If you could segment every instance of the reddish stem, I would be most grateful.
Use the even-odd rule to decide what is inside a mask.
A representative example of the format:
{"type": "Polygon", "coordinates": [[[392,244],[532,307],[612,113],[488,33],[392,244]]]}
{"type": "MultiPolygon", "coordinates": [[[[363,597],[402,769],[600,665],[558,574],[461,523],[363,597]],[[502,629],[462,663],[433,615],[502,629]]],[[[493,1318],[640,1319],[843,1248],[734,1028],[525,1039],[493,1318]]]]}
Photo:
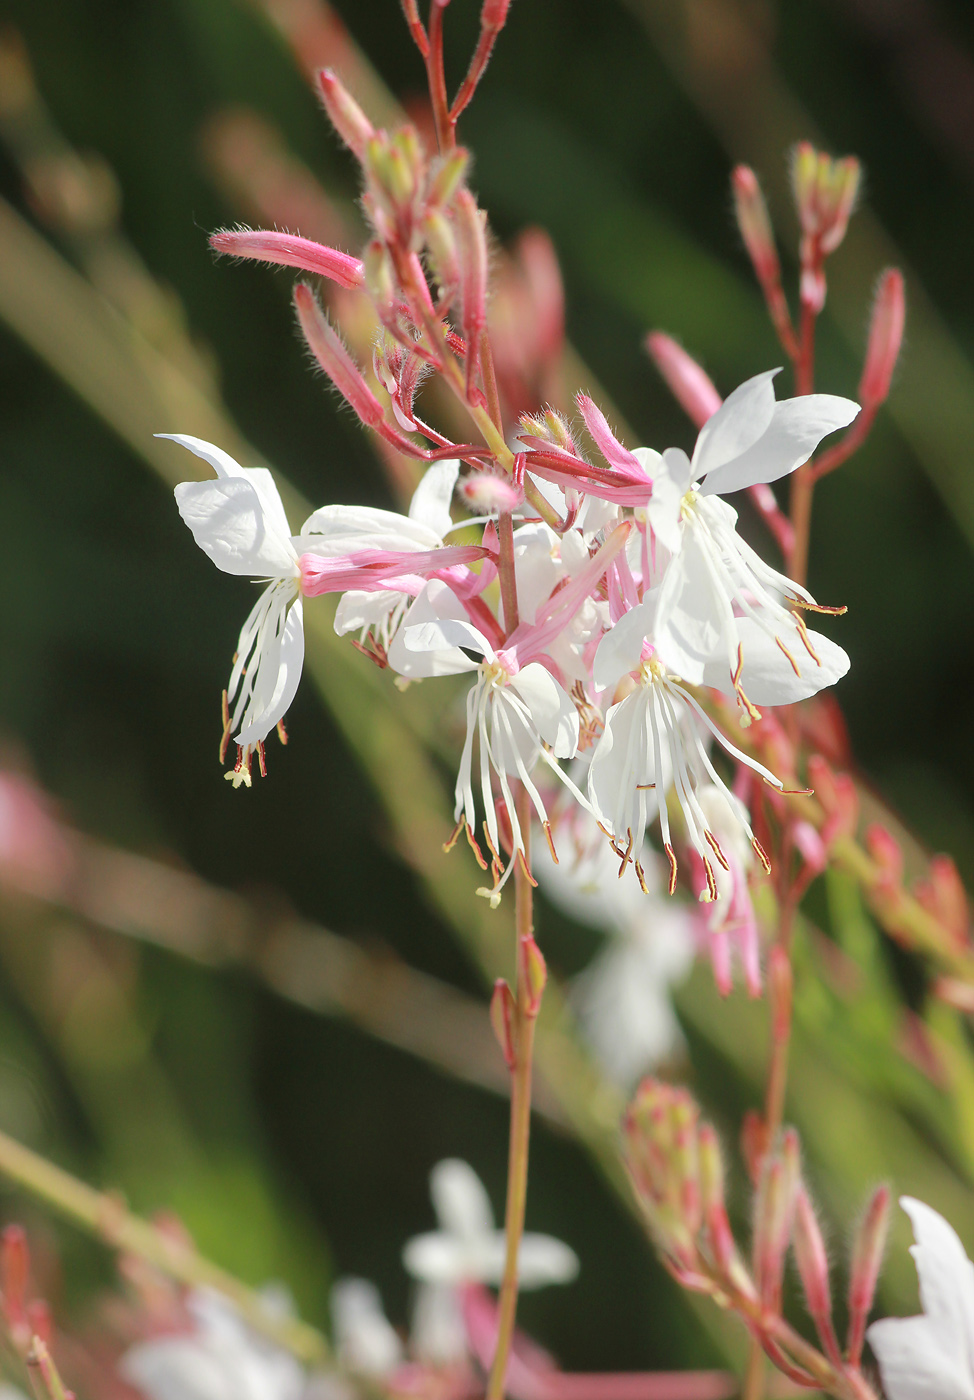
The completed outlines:
{"type": "Polygon", "coordinates": [[[466,75],[449,112],[450,120],[454,127],[460,115],[470,103],[485,70],[497,38],[506,21],[510,0],[484,0],[481,15],[481,30],[476,48],[466,75]]]}
{"type": "Polygon", "coordinates": [[[429,19],[428,52],[426,56],[426,65],[430,97],[437,134],[438,145],[441,152],[449,151],[455,144],[455,127],[451,120],[445,76],[443,42],[443,12],[449,0],[432,0],[429,19]]]}
{"type": "Polygon", "coordinates": [[[412,38],[424,60],[429,56],[429,44],[427,35],[418,13],[416,0],[401,0],[403,12],[412,38]]]}

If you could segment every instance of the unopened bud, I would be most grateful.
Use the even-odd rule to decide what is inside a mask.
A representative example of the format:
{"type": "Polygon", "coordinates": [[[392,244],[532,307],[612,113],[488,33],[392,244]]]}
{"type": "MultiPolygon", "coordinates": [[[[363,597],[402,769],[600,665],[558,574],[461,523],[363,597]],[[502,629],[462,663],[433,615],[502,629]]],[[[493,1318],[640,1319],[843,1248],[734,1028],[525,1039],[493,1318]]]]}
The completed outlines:
{"type": "Polygon", "coordinates": [[[431,267],[442,293],[451,294],[458,289],[460,281],[460,267],[455,236],[451,223],[441,211],[437,209],[428,212],[424,219],[422,228],[431,267]]]}
{"type": "Polygon", "coordinates": [[[530,1017],[536,1017],[539,1011],[543,994],[547,979],[547,970],[545,960],[533,936],[529,935],[522,938],[520,944],[520,958],[525,998],[525,1012],[530,1017]]]}
{"type": "Polygon", "coordinates": [[[826,820],[821,830],[822,839],[827,849],[837,838],[852,836],[858,824],[859,802],[854,782],[849,774],[835,772],[821,755],[814,754],[809,757],[807,765],[809,781],[826,813],[826,820]]]}
{"type": "Polygon", "coordinates": [[[800,1155],[797,1136],[792,1129],[783,1134],[780,1150],[765,1157],[756,1195],[753,1253],[755,1274],[761,1298],[766,1307],[775,1311],[779,1308],[785,1255],[788,1247],[797,1191],[800,1180],[800,1155]]]}
{"type": "Polygon", "coordinates": [[[427,209],[431,210],[440,208],[450,203],[463,180],[469,167],[469,152],[463,148],[457,147],[434,162],[427,197],[427,209]]]}
{"type": "Polygon", "coordinates": [[[792,160],[792,183],[800,223],[805,236],[816,239],[823,255],[832,254],[842,241],[857,197],[861,176],[860,162],[854,156],[834,160],[825,153],[818,152],[807,141],[796,145],[792,160]]]}
{"type": "Polygon", "coordinates": [[[810,1315],[817,1322],[824,1317],[831,1318],[832,1306],[828,1262],[823,1238],[814,1209],[803,1186],[797,1194],[792,1240],[795,1259],[810,1315]]]}
{"type": "Polygon", "coordinates": [[[761,1166],[769,1148],[768,1129],[763,1117],[755,1110],[749,1109],[745,1113],[741,1126],[739,1140],[740,1149],[747,1168],[749,1177],[753,1185],[757,1185],[760,1176],[761,1166]]]}
{"type": "Polygon", "coordinates": [[[326,277],[351,290],[361,287],[363,282],[363,265],[359,259],[308,239],[287,233],[265,230],[230,229],[218,231],[209,237],[209,244],[217,253],[279,265],[292,267],[326,277]]]}
{"type": "Polygon", "coordinates": [[[488,259],[485,222],[485,214],[478,207],[471,193],[463,187],[458,191],[453,207],[455,229],[461,281],[461,313],[464,336],[468,343],[470,358],[474,358],[475,348],[486,321],[486,302],[488,259]]]}
{"type": "Polygon", "coordinates": [[[824,843],[818,831],[808,821],[800,821],[795,823],[792,829],[792,837],[795,847],[812,873],[819,874],[824,870],[827,863],[827,854],[824,843]]]}
{"type": "Polygon", "coordinates": [[[394,314],[397,301],[396,279],[391,257],[385,245],[377,239],[371,241],[366,248],[363,263],[365,286],[374,304],[380,320],[385,323],[389,322],[394,314]]]}
{"type": "Polygon", "coordinates": [[[866,359],[858,392],[861,401],[866,408],[877,407],[886,400],[902,343],[905,319],[905,299],[903,274],[893,267],[881,275],[872,311],[866,359]]]}
{"type": "Polygon", "coordinates": [[[867,829],[864,836],[864,843],[878,869],[871,882],[874,890],[884,896],[894,895],[902,889],[903,863],[903,854],[900,844],[892,834],[879,823],[873,823],[867,829]]]}
{"type": "Polygon", "coordinates": [[[472,513],[479,515],[489,515],[511,512],[523,503],[523,494],[509,479],[500,477],[488,472],[473,472],[460,482],[458,492],[472,513]]]}
{"type": "Polygon", "coordinates": [[[854,1241],[851,1264],[848,1299],[849,1315],[848,1349],[849,1361],[854,1367],[859,1363],[868,1315],[871,1308],[884,1254],[889,1221],[890,1191],[888,1186],[881,1185],[870,1200],[854,1241]]]}
{"type": "Polygon", "coordinates": [[[0,1307],[12,1340],[19,1352],[23,1353],[29,1345],[31,1334],[27,1317],[27,1290],[30,1262],[26,1233],[19,1224],[9,1224],[3,1231],[0,1241],[0,1307]]]}
{"type": "Polygon", "coordinates": [[[363,423],[373,428],[384,419],[382,408],[366,382],[362,373],[325,315],[311,288],[306,283],[298,283],[294,290],[294,301],[302,333],[317,362],[363,423]]]}
{"type": "Polygon", "coordinates": [[[762,284],[780,281],[780,265],[768,210],[755,173],[749,167],[741,165],[732,172],[732,186],[737,222],[744,242],[759,280],[762,284]]]}
{"type": "Polygon", "coordinates": [[[331,68],[324,68],[317,73],[318,90],[327,114],[340,138],[360,161],[364,158],[366,146],[375,134],[374,128],[357,103],[331,68]]]}
{"type": "Polygon", "coordinates": [[[958,946],[966,947],[970,940],[970,924],[967,894],[954,862],[948,855],[936,855],[929,862],[927,878],[916,885],[915,894],[920,903],[941,922],[958,946]]]}
{"type": "Polygon", "coordinates": [[[490,1017],[493,1028],[508,1068],[512,1073],[516,1066],[516,1054],[514,1028],[516,1004],[513,992],[505,979],[501,978],[496,980],[490,1004],[490,1017]]]}
{"type": "Polygon", "coordinates": [[[701,427],[721,405],[722,400],[716,388],[702,367],[671,337],[657,330],[648,334],[644,341],[644,346],[671,392],[696,427],[701,427]]]}

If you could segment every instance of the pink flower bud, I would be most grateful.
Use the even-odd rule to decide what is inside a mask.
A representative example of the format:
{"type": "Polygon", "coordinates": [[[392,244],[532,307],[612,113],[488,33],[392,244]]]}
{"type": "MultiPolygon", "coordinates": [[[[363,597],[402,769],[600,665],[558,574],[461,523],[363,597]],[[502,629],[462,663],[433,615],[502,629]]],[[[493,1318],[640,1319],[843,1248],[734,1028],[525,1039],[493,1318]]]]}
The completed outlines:
{"type": "Polygon", "coordinates": [[[496,980],[490,1004],[490,1017],[493,1028],[508,1068],[513,1072],[516,1066],[516,1055],[514,1025],[516,1006],[514,995],[505,979],[501,978],[496,980]]]}
{"type": "Polygon", "coordinates": [[[460,266],[455,235],[451,223],[440,210],[433,210],[428,212],[423,221],[422,230],[425,241],[429,264],[439,286],[441,293],[452,298],[460,283],[460,266]]]}
{"type": "Polygon", "coordinates": [[[293,298],[303,336],[319,365],[365,425],[374,428],[384,420],[382,406],[369,387],[362,373],[324,313],[311,287],[304,283],[298,283],[294,289],[293,298]]]}
{"type": "Polygon", "coordinates": [[[459,190],[453,206],[453,217],[460,274],[461,318],[464,337],[468,346],[467,367],[468,386],[472,383],[479,366],[479,340],[486,323],[486,305],[488,266],[485,214],[479,209],[472,195],[465,188],[459,190]]]}
{"type": "Polygon", "coordinates": [[[28,1243],[25,1231],[19,1224],[11,1224],[5,1227],[0,1238],[0,1297],[4,1316],[11,1327],[26,1320],[27,1287],[30,1263],[28,1243]]]}
{"type": "Polygon", "coordinates": [[[293,267],[331,279],[347,289],[354,290],[363,286],[363,264],[359,259],[310,240],[292,234],[263,230],[236,229],[219,231],[210,236],[209,244],[216,252],[236,257],[257,260],[272,264],[293,267]]]}
{"type": "Polygon", "coordinates": [[[865,832],[864,843],[875,864],[879,867],[873,879],[873,887],[883,895],[893,895],[902,890],[903,862],[903,854],[900,845],[894,836],[880,824],[874,823],[869,826],[865,832]]]}
{"type": "Polygon", "coordinates": [[[755,1217],[753,1251],[755,1276],[762,1301],[766,1307],[775,1312],[780,1310],[782,1278],[800,1179],[800,1151],[797,1134],[789,1128],[782,1136],[780,1150],[764,1158],[755,1203],[755,1217]]]}
{"type": "Polygon", "coordinates": [[[822,839],[827,849],[836,839],[853,835],[858,824],[859,804],[854,782],[848,774],[834,772],[822,755],[812,754],[807,761],[809,781],[826,813],[826,819],[821,831],[822,839]]]}
{"type": "Polygon", "coordinates": [[[701,427],[720,406],[722,401],[717,389],[700,365],[671,337],[657,330],[648,334],[644,341],[644,346],[673,395],[696,427],[701,427]]]}
{"type": "Polygon", "coordinates": [[[530,1017],[536,1017],[539,1011],[543,994],[547,979],[547,970],[545,960],[534,938],[529,935],[521,939],[520,948],[520,963],[524,981],[526,1014],[530,1017]]]}
{"type": "Polygon", "coordinates": [[[811,872],[818,874],[824,870],[827,862],[827,854],[825,845],[818,831],[808,821],[800,821],[795,823],[792,829],[792,839],[796,848],[811,872]]]}
{"type": "Polygon", "coordinates": [[[915,889],[915,896],[925,908],[939,919],[958,947],[966,947],[970,940],[970,918],[966,891],[952,859],[945,855],[936,855],[929,863],[927,880],[918,882],[915,889]]]}
{"type": "Polygon", "coordinates": [[[458,492],[473,514],[488,515],[511,512],[524,502],[523,493],[509,480],[487,472],[474,472],[460,482],[458,492]]]}
{"type": "Polygon", "coordinates": [[[822,254],[829,254],[839,246],[845,234],[858,192],[861,176],[861,165],[854,156],[834,160],[824,153],[817,152],[809,142],[800,142],[795,148],[792,159],[792,183],[800,223],[805,236],[817,240],[822,254]]]}
{"type": "Polygon", "coordinates": [[[827,1252],[815,1212],[804,1186],[800,1186],[797,1193],[792,1238],[793,1251],[807,1306],[829,1358],[836,1364],[840,1360],[840,1355],[832,1321],[832,1303],[827,1252]]]}
{"type": "Polygon", "coordinates": [[[731,177],[737,223],[761,286],[780,281],[780,265],[771,224],[766,204],[754,171],[742,165],[735,168],[731,177]]]}
{"type": "Polygon", "coordinates": [[[374,128],[359,106],[330,67],[319,71],[316,76],[320,96],[327,114],[340,138],[360,161],[364,158],[366,146],[375,134],[374,128]]]}
{"type": "Polygon", "coordinates": [[[868,1316],[871,1308],[884,1254],[889,1221],[890,1191],[888,1185],[881,1185],[870,1200],[854,1241],[850,1273],[848,1301],[849,1311],[849,1326],[847,1342],[849,1361],[854,1367],[859,1364],[868,1316]]]}
{"type": "Polygon", "coordinates": [[[892,376],[899,354],[903,337],[905,317],[905,300],[903,275],[897,268],[885,270],[880,279],[872,311],[866,359],[858,393],[865,408],[877,407],[885,401],[888,395],[892,376]]]}
{"type": "Polygon", "coordinates": [[[366,287],[381,321],[386,324],[393,318],[397,303],[397,291],[395,275],[388,249],[378,239],[373,239],[367,246],[362,264],[366,287]]]}

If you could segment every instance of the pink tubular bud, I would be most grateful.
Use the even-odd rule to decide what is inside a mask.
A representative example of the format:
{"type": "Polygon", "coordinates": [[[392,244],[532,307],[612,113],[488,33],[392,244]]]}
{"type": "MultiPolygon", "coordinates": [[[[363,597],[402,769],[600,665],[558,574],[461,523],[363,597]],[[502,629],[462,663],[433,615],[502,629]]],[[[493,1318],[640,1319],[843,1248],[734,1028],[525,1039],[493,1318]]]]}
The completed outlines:
{"type": "Polygon", "coordinates": [[[449,204],[458,190],[468,170],[470,161],[469,152],[461,147],[457,147],[437,159],[432,168],[427,198],[427,209],[432,210],[449,204]]]}
{"type": "Polygon", "coordinates": [[[394,315],[397,302],[397,289],[393,265],[387,248],[378,240],[372,240],[366,248],[363,264],[365,284],[380,319],[383,323],[388,323],[394,315]]]}
{"type": "Polygon", "coordinates": [[[293,297],[302,333],[317,362],[365,426],[375,428],[384,421],[382,406],[369,387],[360,369],[327,318],[310,286],[299,282],[294,289],[293,297]]]}
{"type": "Polygon", "coordinates": [[[217,253],[279,265],[292,267],[323,276],[350,290],[359,289],[363,284],[363,264],[359,259],[296,235],[264,230],[219,230],[209,237],[209,244],[217,253]]]}
{"type": "Polygon", "coordinates": [[[360,161],[363,159],[367,143],[375,136],[374,128],[357,103],[331,68],[326,68],[319,71],[316,76],[319,93],[327,114],[340,138],[360,161]]]}
{"type": "Polygon", "coordinates": [[[865,408],[875,408],[882,404],[888,396],[892,376],[901,348],[905,319],[905,300],[903,275],[898,269],[892,268],[885,271],[880,278],[872,310],[866,359],[858,391],[859,397],[865,408]]]}
{"type": "Polygon", "coordinates": [[[903,865],[903,854],[899,842],[882,824],[874,823],[867,828],[864,839],[867,850],[878,868],[877,872],[872,881],[873,888],[885,895],[894,894],[902,888],[903,865]]]}
{"type": "Polygon", "coordinates": [[[917,883],[915,890],[916,899],[940,921],[958,947],[965,948],[970,942],[970,918],[966,891],[953,861],[948,855],[937,855],[930,860],[927,879],[917,883]]]}
{"type": "Polygon", "coordinates": [[[655,330],[645,337],[644,346],[671,392],[696,427],[701,427],[721,405],[722,400],[715,386],[700,365],[673,339],[664,333],[655,330]]]}
{"type": "Polygon", "coordinates": [[[538,1015],[547,978],[546,962],[534,938],[529,935],[521,939],[520,948],[520,962],[525,995],[525,1012],[531,1019],[538,1015]]]}
{"type": "Polygon", "coordinates": [[[442,294],[452,297],[460,283],[460,267],[454,230],[450,222],[440,210],[432,210],[425,216],[422,227],[430,266],[442,294]]]}
{"type": "Polygon", "coordinates": [[[735,168],[731,176],[737,223],[757,276],[762,285],[780,281],[780,265],[768,210],[755,173],[749,167],[741,165],[735,168]]]}
{"type": "Polygon", "coordinates": [[[516,1054],[514,1028],[516,1004],[513,992],[505,979],[501,978],[496,980],[490,1004],[490,1015],[492,1026],[505,1059],[508,1069],[513,1072],[516,1066],[516,1054]]]}
{"type": "Polygon", "coordinates": [[[792,829],[792,839],[797,850],[813,874],[821,873],[825,868],[827,861],[827,854],[824,843],[818,831],[807,821],[800,821],[795,823],[792,829]]]}
{"type": "Polygon", "coordinates": [[[848,1296],[849,1320],[847,1347],[850,1365],[859,1365],[868,1315],[871,1309],[885,1248],[889,1220],[890,1190],[885,1184],[877,1188],[870,1201],[860,1225],[853,1245],[848,1296]]]}
{"type": "Polygon", "coordinates": [[[832,1302],[827,1254],[815,1211],[803,1184],[797,1192],[792,1237],[793,1251],[807,1306],[829,1359],[835,1364],[842,1364],[832,1319],[832,1302]]]}
{"type": "Polygon", "coordinates": [[[800,1151],[797,1134],[789,1128],[782,1136],[780,1150],[764,1158],[755,1204],[755,1219],[753,1248],[755,1274],[761,1299],[766,1307],[776,1313],[780,1310],[781,1290],[785,1258],[790,1238],[796,1200],[801,1178],[800,1167],[800,1151]]]}
{"type": "Polygon", "coordinates": [[[859,803],[853,779],[848,774],[835,772],[821,755],[814,754],[809,757],[807,766],[809,781],[826,813],[826,820],[821,829],[822,840],[827,848],[837,839],[854,835],[858,823],[859,803]]]}
{"type": "Polygon", "coordinates": [[[460,274],[461,314],[463,333],[468,346],[467,369],[469,386],[479,366],[479,340],[486,323],[486,305],[488,262],[485,216],[468,190],[463,188],[458,191],[453,207],[457,250],[460,274]]]}
{"type": "Polygon", "coordinates": [[[0,1296],[5,1317],[10,1322],[24,1318],[26,1314],[26,1297],[30,1262],[26,1233],[20,1224],[11,1224],[5,1227],[0,1238],[0,1296]]]}
{"type": "Polygon", "coordinates": [[[799,220],[804,234],[808,238],[816,240],[822,256],[834,252],[843,239],[858,193],[861,176],[861,164],[855,157],[846,157],[836,160],[817,150],[809,142],[799,142],[792,155],[792,183],[799,220]]]}

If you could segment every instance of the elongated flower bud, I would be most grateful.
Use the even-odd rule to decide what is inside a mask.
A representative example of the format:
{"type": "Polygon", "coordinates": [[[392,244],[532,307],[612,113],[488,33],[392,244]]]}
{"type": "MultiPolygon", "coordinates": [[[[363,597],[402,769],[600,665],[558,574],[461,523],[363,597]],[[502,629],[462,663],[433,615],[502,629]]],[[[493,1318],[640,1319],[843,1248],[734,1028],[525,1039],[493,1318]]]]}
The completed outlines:
{"type": "Polygon", "coordinates": [[[460,189],[453,205],[457,250],[460,269],[461,316],[463,332],[468,348],[468,383],[472,379],[478,365],[479,339],[486,323],[486,304],[488,261],[485,222],[485,216],[468,190],[460,189]]]}
{"type": "Polygon", "coordinates": [[[767,207],[755,173],[749,167],[741,165],[735,168],[731,176],[737,222],[744,242],[759,280],[762,284],[780,281],[780,264],[767,207]]]}
{"type": "Polygon", "coordinates": [[[302,333],[317,362],[363,423],[374,428],[384,420],[383,408],[369,387],[359,367],[328,320],[311,288],[306,283],[298,283],[294,290],[294,301],[302,333]]]}
{"type": "Polygon", "coordinates": [[[696,427],[701,427],[721,405],[722,400],[716,388],[702,367],[671,337],[657,330],[646,335],[644,346],[670,390],[696,427]]]}
{"type": "Polygon", "coordinates": [[[538,1015],[547,978],[547,970],[545,960],[534,938],[529,935],[521,940],[520,951],[521,968],[524,979],[526,1014],[532,1018],[538,1015]]]}
{"type": "Polygon", "coordinates": [[[292,267],[329,278],[347,289],[354,290],[363,285],[363,265],[360,259],[293,234],[264,230],[235,229],[219,231],[210,236],[209,243],[216,252],[241,258],[252,259],[272,264],[292,267]]]}
{"type": "Polygon", "coordinates": [[[880,279],[872,311],[866,360],[857,394],[865,409],[877,407],[888,397],[892,375],[900,352],[905,322],[905,300],[903,275],[897,268],[886,270],[880,279]]]}
{"type": "Polygon", "coordinates": [[[838,1350],[832,1322],[832,1303],[827,1252],[815,1212],[803,1184],[797,1192],[792,1238],[793,1251],[808,1310],[831,1359],[835,1360],[838,1350]]]}
{"type": "Polygon", "coordinates": [[[374,128],[360,107],[331,68],[324,68],[316,74],[319,93],[327,114],[340,138],[360,161],[364,158],[366,146],[375,134],[374,128]]]}
{"type": "Polygon", "coordinates": [[[860,1359],[868,1315],[871,1309],[884,1253],[889,1220],[890,1190],[884,1183],[874,1192],[861,1223],[854,1242],[851,1262],[848,1299],[849,1313],[848,1347],[849,1361],[856,1366],[860,1359]]]}
{"type": "Polygon", "coordinates": [[[495,983],[490,1005],[490,1017],[493,1028],[508,1068],[512,1073],[516,1066],[516,1051],[514,1031],[515,1000],[512,990],[505,979],[499,978],[495,983]]]}

